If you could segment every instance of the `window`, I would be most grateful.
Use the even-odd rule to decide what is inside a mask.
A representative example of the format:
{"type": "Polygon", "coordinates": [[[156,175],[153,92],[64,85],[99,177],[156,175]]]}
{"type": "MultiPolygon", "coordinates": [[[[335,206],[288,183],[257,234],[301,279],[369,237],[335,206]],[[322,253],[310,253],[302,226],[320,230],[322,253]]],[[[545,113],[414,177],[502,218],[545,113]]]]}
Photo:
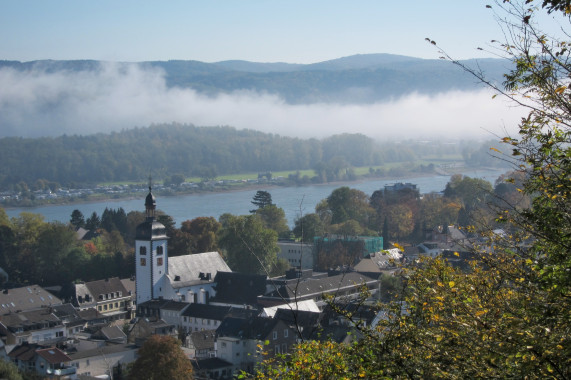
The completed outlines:
{"type": "Polygon", "coordinates": [[[104,310],[108,310],[108,306],[106,303],[104,306],[104,310]]]}
{"type": "Polygon", "coordinates": [[[118,308],[119,306],[118,302],[115,302],[114,306],[116,307],[114,308],[118,308]]]}
{"type": "Polygon", "coordinates": [[[273,339],[276,340],[278,336],[278,335],[277,331],[273,331],[273,339]]]}
{"type": "Polygon", "coordinates": [[[284,329],[284,338],[287,338],[288,336],[288,329],[284,329]]]}
{"type": "Polygon", "coordinates": [[[283,343],[281,347],[281,351],[282,353],[286,353],[287,351],[287,344],[283,343]]]}
{"type": "Polygon", "coordinates": [[[100,304],[98,307],[98,311],[102,311],[102,307],[100,304]]]}
{"type": "Polygon", "coordinates": [[[164,258],[160,257],[158,258],[157,259],[157,266],[162,266],[163,264],[163,259],[164,258]]]}
{"type": "Polygon", "coordinates": [[[145,258],[141,258],[140,261],[140,265],[142,266],[146,266],[146,260],[145,258]]]}
{"type": "Polygon", "coordinates": [[[157,255],[162,255],[163,253],[163,246],[158,246],[157,249],[157,255]]]}
{"type": "Polygon", "coordinates": [[[57,331],[56,333],[56,337],[63,337],[63,331],[57,331]]]}
{"type": "Polygon", "coordinates": [[[280,354],[280,347],[281,346],[277,345],[275,347],[275,352],[276,356],[278,354],[280,354]]]}
{"type": "Polygon", "coordinates": [[[139,251],[140,255],[146,255],[146,248],[145,246],[141,246],[139,251]]]}
{"type": "Polygon", "coordinates": [[[222,347],[226,347],[226,342],[222,342],[222,347]]]}

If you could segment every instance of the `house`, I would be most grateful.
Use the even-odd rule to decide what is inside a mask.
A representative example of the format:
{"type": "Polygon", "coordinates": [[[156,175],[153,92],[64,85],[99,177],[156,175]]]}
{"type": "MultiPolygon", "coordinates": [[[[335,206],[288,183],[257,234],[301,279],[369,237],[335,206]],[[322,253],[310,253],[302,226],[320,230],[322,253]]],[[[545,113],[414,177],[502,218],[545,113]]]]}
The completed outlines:
{"type": "Polygon", "coordinates": [[[4,289],[0,294],[0,315],[38,309],[42,307],[48,307],[62,304],[61,300],[38,285],[31,285],[23,287],[10,289],[4,289]]]}
{"type": "Polygon", "coordinates": [[[109,320],[131,319],[132,303],[131,295],[128,292],[119,278],[114,277],[107,279],[75,284],[75,291],[73,303],[81,310],[90,308],[94,308],[100,313],[109,318],[109,320]]]}
{"type": "Polygon", "coordinates": [[[195,379],[208,379],[227,380],[234,379],[232,365],[233,364],[229,362],[216,357],[211,358],[207,358],[194,360],[191,360],[194,370],[193,374],[195,379]]]}
{"type": "Polygon", "coordinates": [[[295,335],[297,341],[309,340],[315,338],[321,330],[320,322],[322,318],[322,314],[319,312],[304,310],[300,310],[284,308],[281,308],[276,310],[274,317],[276,319],[284,321],[291,329],[295,335]]]}
{"type": "Polygon", "coordinates": [[[43,378],[53,378],[70,379],[75,378],[76,368],[69,365],[71,358],[59,349],[55,347],[47,347],[35,344],[24,343],[16,346],[8,353],[8,357],[20,370],[33,372],[43,378]]]}
{"type": "Polygon", "coordinates": [[[216,357],[215,343],[216,337],[216,330],[205,330],[203,331],[196,331],[191,333],[186,336],[184,344],[186,348],[190,349],[190,354],[192,358],[201,359],[213,357],[216,357]]]}
{"type": "Polygon", "coordinates": [[[177,331],[175,326],[171,325],[160,319],[154,318],[137,318],[129,332],[128,341],[133,342],[139,346],[140,346],[152,335],[160,335],[171,336],[177,338],[178,336],[177,331]]]}
{"type": "Polygon", "coordinates": [[[80,315],[78,311],[74,308],[72,304],[66,302],[66,304],[54,306],[52,308],[52,312],[55,316],[61,320],[66,329],[66,333],[64,335],[67,337],[72,337],[83,330],[86,324],[86,322],[80,315]]]}
{"type": "Polygon", "coordinates": [[[273,357],[277,354],[286,353],[296,342],[296,335],[292,329],[282,320],[273,318],[255,317],[248,319],[234,318],[230,317],[225,319],[222,323],[216,330],[216,347],[217,357],[231,363],[233,371],[236,372],[241,370],[252,373],[256,364],[265,359],[273,357]],[[265,354],[260,353],[259,346],[264,348],[265,354]]]}
{"type": "Polygon", "coordinates": [[[137,352],[139,348],[135,345],[131,344],[112,344],[75,352],[68,354],[70,359],[69,365],[75,368],[78,375],[85,375],[93,377],[99,377],[108,376],[114,372],[121,371],[127,365],[135,361],[137,357],[137,352]]]}
{"type": "Polygon", "coordinates": [[[61,320],[53,313],[53,309],[48,307],[20,312],[0,316],[0,333],[7,344],[39,343],[49,345],[53,345],[66,339],[66,328],[61,320]]]}
{"type": "Polygon", "coordinates": [[[182,314],[182,329],[187,333],[205,330],[216,329],[230,312],[232,308],[229,306],[219,306],[208,304],[190,304],[184,311],[182,314]]]}
{"type": "Polygon", "coordinates": [[[155,317],[163,320],[168,324],[175,326],[179,330],[183,329],[182,322],[182,314],[190,304],[190,303],[171,300],[166,300],[161,298],[157,300],[150,300],[138,305],[137,312],[137,317],[155,317]]]}
{"type": "Polygon", "coordinates": [[[392,248],[394,249],[385,250],[378,252],[374,252],[370,254],[366,257],[361,260],[355,265],[353,269],[357,272],[372,273],[380,273],[386,269],[393,268],[399,263],[403,256],[398,248],[392,248]]]}

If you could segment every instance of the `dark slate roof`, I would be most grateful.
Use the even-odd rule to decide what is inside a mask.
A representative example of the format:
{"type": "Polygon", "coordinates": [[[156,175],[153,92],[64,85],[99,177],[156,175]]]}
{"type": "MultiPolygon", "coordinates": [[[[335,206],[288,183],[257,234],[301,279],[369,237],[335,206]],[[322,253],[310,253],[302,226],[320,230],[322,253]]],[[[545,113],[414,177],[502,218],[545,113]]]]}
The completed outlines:
{"type": "Polygon", "coordinates": [[[149,240],[160,240],[167,239],[166,230],[165,226],[153,218],[147,218],[143,223],[139,224],[136,228],[136,239],[148,241],[149,240]]]}
{"type": "Polygon", "coordinates": [[[161,306],[161,310],[165,310],[180,311],[184,310],[187,306],[191,305],[187,302],[185,302],[173,300],[169,300],[168,302],[161,306]]]}
{"type": "Polygon", "coordinates": [[[222,359],[214,357],[216,358],[207,358],[203,359],[191,360],[193,366],[195,370],[199,371],[200,370],[213,370],[225,368],[232,367],[232,363],[226,361],[222,359]]]}
{"type": "Polygon", "coordinates": [[[0,292],[0,315],[15,312],[30,310],[39,308],[43,306],[61,305],[62,301],[44,289],[37,285],[31,285],[29,286],[11,289],[6,289],[0,292]]]}
{"type": "Polygon", "coordinates": [[[18,328],[31,329],[35,329],[42,325],[47,324],[51,326],[55,326],[63,324],[57,316],[55,316],[49,308],[43,308],[36,310],[28,311],[6,315],[0,317],[0,322],[5,326],[12,329],[18,328]]]}
{"type": "Polygon", "coordinates": [[[128,278],[126,279],[121,279],[121,281],[123,285],[127,291],[127,294],[130,294],[134,296],[136,292],[136,282],[134,278],[128,278]]]}
{"type": "Polygon", "coordinates": [[[76,235],[78,240],[81,240],[88,241],[100,236],[100,233],[96,230],[89,230],[79,227],[76,231],[76,235]]]}
{"type": "Polygon", "coordinates": [[[76,309],[69,303],[61,305],[55,306],[52,308],[53,314],[57,316],[65,324],[69,326],[79,325],[83,324],[83,320],[76,309]]]}
{"type": "Polygon", "coordinates": [[[214,349],[215,343],[216,334],[216,330],[206,330],[202,331],[195,331],[190,334],[190,338],[194,346],[197,350],[214,349]]]}
{"type": "Polygon", "coordinates": [[[188,317],[199,318],[222,321],[228,314],[231,310],[231,306],[219,306],[204,304],[196,304],[194,303],[189,305],[182,315],[188,317]]]}
{"type": "Polygon", "coordinates": [[[15,359],[23,361],[31,361],[35,357],[35,353],[37,349],[42,349],[47,347],[36,344],[32,344],[24,343],[16,346],[9,352],[8,356],[14,360],[15,359]]]}
{"type": "Polygon", "coordinates": [[[273,318],[255,317],[248,319],[234,318],[230,317],[223,320],[220,326],[216,330],[217,337],[233,337],[241,339],[263,339],[267,337],[270,332],[274,329],[279,320],[273,318]]]}
{"type": "Polygon", "coordinates": [[[325,293],[333,293],[348,288],[353,288],[364,283],[369,283],[377,281],[377,277],[354,272],[350,272],[327,277],[302,279],[294,284],[284,285],[266,295],[273,298],[281,298],[288,300],[312,296],[316,296],[325,293]]]}
{"type": "Polygon", "coordinates": [[[106,339],[104,340],[108,340],[127,339],[127,337],[123,331],[122,329],[117,326],[105,326],[100,329],[97,333],[93,334],[96,337],[101,337],[106,339]]]}
{"type": "Polygon", "coordinates": [[[302,310],[278,309],[275,314],[274,318],[282,320],[289,325],[293,325],[294,324],[304,326],[315,326],[318,324],[322,314],[314,312],[302,310]]]}
{"type": "Polygon", "coordinates": [[[267,277],[264,275],[230,272],[218,272],[214,280],[216,284],[215,286],[216,294],[211,302],[222,302],[230,304],[237,304],[256,305],[258,296],[263,295],[266,291],[266,281],[267,277]]]}
{"type": "Polygon", "coordinates": [[[302,310],[278,309],[274,317],[276,319],[284,321],[287,325],[293,328],[296,334],[301,335],[301,338],[308,339],[320,328],[319,323],[323,314],[314,312],[302,310]]]}
{"type": "Polygon", "coordinates": [[[43,358],[51,364],[56,364],[63,363],[71,361],[70,357],[68,356],[62,351],[57,348],[47,348],[43,349],[35,350],[39,356],[43,358]]]}
{"type": "Polygon", "coordinates": [[[69,356],[71,360],[76,360],[91,357],[100,357],[105,354],[105,355],[122,352],[125,352],[139,349],[140,348],[133,344],[110,344],[112,345],[107,345],[97,348],[70,353],[69,356]]]}
{"type": "Polygon", "coordinates": [[[107,279],[87,282],[85,284],[89,291],[96,301],[98,301],[100,295],[104,295],[113,293],[117,292],[121,292],[122,296],[125,297],[128,295],[127,291],[118,277],[115,277],[107,279]]]}
{"type": "Polygon", "coordinates": [[[79,309],[78,313],[83,320],[86,321],[102,320],[107,318],[106,316],[100,313],[94,308],[88,308],[90,309],[80,310],[79,309]]]}
{"type": "Polygon", "coordinates": [[[151,309],[159,310],[163,305],[167,304],[170,300],[164,299],[152,299],[138,304],[138,307],[143,307],[151,309]]]}
{"type": "Polygon", "coordinates": [[[354,334],[354,328],[348,326],[342,325],[333,325],[320,329],[316,330],[311,337],[311,339],[319,341],[326,341],[330,340],[337,343],[341,343],[345,342],[348,338],[349,333],[354,334]]]}

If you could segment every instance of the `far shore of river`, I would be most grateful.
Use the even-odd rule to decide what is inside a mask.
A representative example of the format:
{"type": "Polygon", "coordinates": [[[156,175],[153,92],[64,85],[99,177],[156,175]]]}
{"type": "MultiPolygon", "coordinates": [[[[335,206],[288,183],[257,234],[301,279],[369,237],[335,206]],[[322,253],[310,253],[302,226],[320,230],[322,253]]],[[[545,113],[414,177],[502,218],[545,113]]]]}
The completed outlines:
{"type": "MultiPolygon", "coordinates": [[[[229,185],[218,185],[199,188],[193,188],[186,190],[168,189],[154,190],[155,194],[164,197],[211,193],[227,193],[250,190],[265,190],[275,188],[291,187],[314,186],[327,186],[338,185],[339,187],[354,184],[372,181],[385,180],[394,180],[394,182],[405,182],[409,178],[450,176],[469,171],[502,170],[499,168],[474,168],[458,167],[453,170],[449,170],[447,174],[419,172],[410,172],[396,178],[389,176],[361,176],[353,180],[346,180],[316,183],[311,183],[295,184],[287,181],[271,183],[265,182],[256,183],[250,182],[240,183],[236,183],[229,185]]],[[[59,198],[39,201],[37,200],[27,204],[4,204],[0,205],[6,210],[15,209],[23,209],[47,206],[68,205],[78,205],[110,201],[131,200],[141,198],[141,192],[135,193],[131,192],[124,194],[116,194],[109,196],[103,194],[99,194],[85,198],[73,197],[75,198],[59,198]]]]}

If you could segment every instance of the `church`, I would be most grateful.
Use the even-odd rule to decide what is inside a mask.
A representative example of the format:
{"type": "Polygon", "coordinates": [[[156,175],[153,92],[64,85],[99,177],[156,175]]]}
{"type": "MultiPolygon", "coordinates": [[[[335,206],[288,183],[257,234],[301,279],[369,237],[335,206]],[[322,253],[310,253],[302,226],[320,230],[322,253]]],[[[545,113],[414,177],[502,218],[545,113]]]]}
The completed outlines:
{"type": "Polygon", "coordinates": [[[145,199],[146,219],[136,229],[135,254],[136,276],[136,299],[137,305],[153,299],[167,299],[192,303],[208,304],[210,298],[215,297],[214,280],[217,272],[231,272],[231,270],[218,252],[210,252],[173,257],[169,258],[167,244],[168,239],[165,226],[156,220],[156,200],[149,185],[149,193],[145,199]]]}

